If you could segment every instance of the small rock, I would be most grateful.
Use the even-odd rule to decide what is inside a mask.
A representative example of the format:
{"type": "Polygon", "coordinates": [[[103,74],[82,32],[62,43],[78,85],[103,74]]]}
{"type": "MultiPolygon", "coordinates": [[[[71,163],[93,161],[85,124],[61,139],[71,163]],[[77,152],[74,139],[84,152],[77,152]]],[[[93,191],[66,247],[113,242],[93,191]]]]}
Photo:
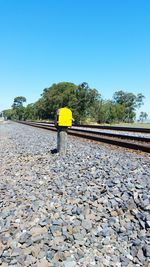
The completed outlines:
{"type": "Polygon", "coordinates": [[[37,267],[50,267],[51,266],[49,262],[45,259],[41,259],[37,264],[37,267]]]}
{"type": "Polygon", "coordinates": [[[86,229],[86,230],[90,230],[92,227],[92,222],[89,220],[83,220],[82,223],[82,227],[86,229]]]}
{"type": "Polygon", "coordinates": [[[64,261],[63,263],[64,267],[75,267],[76,266],[76,262],[74,261],[64,261]]]}
{"type": "Polygon", "coordinates": [[[33,227],[30,231],[33,237],[34,237],[47,233],[47,228],[46,227],[36,226],[38,227],[33,227]]]}

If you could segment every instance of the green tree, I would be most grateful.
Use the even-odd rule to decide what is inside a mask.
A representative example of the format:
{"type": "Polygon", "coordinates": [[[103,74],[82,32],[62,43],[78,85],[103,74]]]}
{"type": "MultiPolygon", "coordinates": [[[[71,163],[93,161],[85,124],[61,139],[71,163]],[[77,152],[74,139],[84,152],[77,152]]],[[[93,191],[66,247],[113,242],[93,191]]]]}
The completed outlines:
{"type": "Polygon", "coordinates": [[[22,96],[17,96],[19,97],[15,97],[14,100],[12,107],[15,109],[16,108],[22,107],[24,102],[26,102],[26,98],[22,96]]]}
{"type": "Polygon", "coordinates": [[[145,121],[148,117],[148,114],[147,113],[142,111],[140,114],[139,118],[142,123],[144,120],[145,118],[145,121]]]}
{"type": "Polygon", "coordinates": [[[143,104],[143,100],[144,96],[142,94],[138,94],[137,97],[135,94],[122,91],[118,91],[117,93],[116,91],[113,97],[114,102],[120,105],[124,105],[125,108],[124,113],[125,111],[124,117],[124,121],[129,122],[133,122],[134,119],[136,115],[135,111],[137,107],[138,108],[143,104]]]}
{"type": "Polygon", "coordinates": [[[75,122],[80,123],[78,122],[82,122],[87,119],[86,118],[91,116],[92,108],[93,105],[98,101],[99,97],[98,90],[89,88],[88,84],[87,83],[83,83],[78,86],[72,83],[66,82],[62,82],[57,84],[53,84],[51,87],[47,88],[44,89],[40,99],[35,103],[36,110],[39,117],[39,118],[46,119],[54,119],[55,113],[58,108],[61,108],[66,106],[70,108],[73,112],[73,115],[75,119],[75,122]]]}
{"type": "Polygon", "coordinates": [[[76,103],[74,112],[76,120],[76,121],[81,123],[85,121],[88,117],[89,118],[93,117],[93,113],[100,100],[100,95],[96,89],[91,89],[87,83],[85,82],[78,86],[75,93],[76,95],[76,103]]]}
{"type": "Polygon", "coordinates": [[[75,93],[76,85],[72,83],[64,82],[60,82],[62,83],[54,84],[49,88],[45,88],[43,91],[42,97],[37,101],[36,106],[38,110],[39,115],[43,117],[41,118],[49,118],[54,119],[55,113],[58,108],[61,108],[67,106],[71,108],[72,104],[76,102],[75,93]]]}
{"type": "MultiPolygon", "coordinates": [[[[95,109],[95,118],[98,123],[109,123],[109,124],[117,122],[117,123],[122,121],[124,120],[125,108],[123,104],[118,104],[111,100],[102,100],[102,99],[96,104],[95,109]]],[[[93,114],[94,116],[94,111],[93,114]]]]}
{"type": "Polygon", "coordinates": [[[17,96],[19,97],[15,97],[14,100],[12,107],[15,115],[14,115],[16,119],[22,120],[23,118],[24,120],[24,114],[25,108],[23,107],[23,103],[26,102],[26,98],[22,96],[17,96]]]}
{"type": "Polygon", "coordinates": [[[15,117],[15,111],[12,109],[6,109],[8,110],[3,110],[3,113],[4,117],[8,119],[9,120],[16,118],[15,117]]]}
{"type": "Polygon", "coordinates": [[[36,117],[36,113],[35,104],[33,103],[29,104],[24,108],[24,119],[27,120],[34,120],[36,117]]]}

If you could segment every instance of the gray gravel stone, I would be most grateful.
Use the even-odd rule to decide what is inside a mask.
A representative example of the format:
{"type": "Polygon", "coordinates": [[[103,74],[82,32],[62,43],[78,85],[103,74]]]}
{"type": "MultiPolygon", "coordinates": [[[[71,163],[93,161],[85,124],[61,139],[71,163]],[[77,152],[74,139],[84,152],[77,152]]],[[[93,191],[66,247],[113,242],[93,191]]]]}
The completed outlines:
{"type": "Polygon", "coordinates": [[[0,190],[1,199],[0,204],[1,219],[0,224],[0,263],[3,267],[8,266],[25,266],[46,267],[51,266],[64,267],[118,266],[148,266],[148,261],[150,257],[150,235],[149,231],[150,225],[150,158],[144,153],[139,154],[125,151],[124,149],[115,149],[107,145],[94,143],[69,137],[67,155],[61,158],[58,154],[51,154],[51,150],[56,147],[56,133],[33,128],[11,122],[0,124],[0,173],[1,177],[0,190]]]}
{"type": "Polygon", "coordinates": [[[75,261],[67,261],[63,262],[64,267],[75,267],[76,263],[75,261]]]}
{"type": "Polygon", "coordinates": [[[82,227],[87,230],[90,230],[92,227],[92,222],[89,220],[85,220],[83,219],[82,223],[82,227]]]}

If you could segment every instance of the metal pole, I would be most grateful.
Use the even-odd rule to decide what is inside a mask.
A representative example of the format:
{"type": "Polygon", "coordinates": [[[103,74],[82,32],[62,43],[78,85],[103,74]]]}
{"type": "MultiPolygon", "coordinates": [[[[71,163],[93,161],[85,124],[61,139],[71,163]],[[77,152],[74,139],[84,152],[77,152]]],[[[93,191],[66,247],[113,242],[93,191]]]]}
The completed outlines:
{"type": "Polygon", "coordinates": [[[65,155],[67,150],[67,127],[58,127],[57,134],[57,152],[61,154],[61,155],[65,155]]]}

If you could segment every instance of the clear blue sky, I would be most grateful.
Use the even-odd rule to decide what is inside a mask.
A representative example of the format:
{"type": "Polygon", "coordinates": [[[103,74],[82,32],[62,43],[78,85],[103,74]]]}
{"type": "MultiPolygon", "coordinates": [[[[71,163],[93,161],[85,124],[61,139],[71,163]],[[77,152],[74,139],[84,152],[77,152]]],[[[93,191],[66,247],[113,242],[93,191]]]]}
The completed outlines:
{"type": "Polygon", "coordinates": [[[0,110],[9,108],[13,102],[14,97],[21,95],[27,97],[28,103],[35,102],[39,98],[44,88],[61,81],[69,81],[78,84],[82,82],[88,82],[89,86],[97,88],[105,99],[112,98],[113,93],[121,89],[129,92],[138,93],[143,93],[146,97],[144,106],[140,109],[147,112],[150,116],[150,0],[0,0],[0,110]]]}

